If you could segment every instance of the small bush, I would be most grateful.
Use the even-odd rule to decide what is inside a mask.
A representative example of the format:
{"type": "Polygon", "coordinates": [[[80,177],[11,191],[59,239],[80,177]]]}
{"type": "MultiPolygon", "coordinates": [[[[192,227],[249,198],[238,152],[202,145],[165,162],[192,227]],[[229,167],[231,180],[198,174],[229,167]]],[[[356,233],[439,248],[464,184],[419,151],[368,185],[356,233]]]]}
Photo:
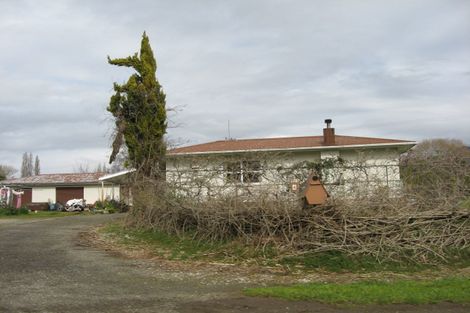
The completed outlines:
{"type": "Polygon", "coordinates": [[[114,213],[116,212],[123,213],[128,211],[128,206],[123,201],[109,200],[105,200],[103,201],[96,201],[94,205],[95,209],[98,210],[102,210],[107,212],[108,213],[114,213]]]}
{"type": "Polygon", "coordinates": [[[0,216],[9,216],[22,215],[29,214],[29,210],[25,207],[20,207],[22,208],[17,209],[13,207],[3,207],[5,208],[0,208],[0,216]]]}
{"type": "Polygon", "coordinates": [[[20,207],[22,208],[18,209],[18,214],[21,215],[25,214],[29,214],[29,212],[28,208],[24,207],[20,207]]]}

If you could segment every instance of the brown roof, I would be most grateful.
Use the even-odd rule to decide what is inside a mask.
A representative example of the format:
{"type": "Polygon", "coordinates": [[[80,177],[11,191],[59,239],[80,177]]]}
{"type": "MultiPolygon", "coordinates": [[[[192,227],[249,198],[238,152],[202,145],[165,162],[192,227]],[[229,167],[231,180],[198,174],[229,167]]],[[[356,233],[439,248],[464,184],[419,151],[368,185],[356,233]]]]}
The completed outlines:
{"type": "Polygon", "coordinates": [[[106,174],[101,172],[96,173],[77,173],[55,174],[44,174],[14,179],[5,180],[0,182],[0,184],[5,185],[82,185],[99,183],[99,178],[106,174]]]}
{"type": "Polygon", "coordinates": [[[279,150],[302,149],[317,149],[325,147],[381,145],[386,144],[392,145],[396,144],[400,145],[407,144],[413,145],[416,142],[404,140],[362,137],[335,135],[335,145],[326,146],[323,142],[323,136],[286,137],[276,138],[247,139],[227,140],[223,140],[177,148],[169,151],[170,154],[214,153],[219,152],[240,151],[279,150]]]}

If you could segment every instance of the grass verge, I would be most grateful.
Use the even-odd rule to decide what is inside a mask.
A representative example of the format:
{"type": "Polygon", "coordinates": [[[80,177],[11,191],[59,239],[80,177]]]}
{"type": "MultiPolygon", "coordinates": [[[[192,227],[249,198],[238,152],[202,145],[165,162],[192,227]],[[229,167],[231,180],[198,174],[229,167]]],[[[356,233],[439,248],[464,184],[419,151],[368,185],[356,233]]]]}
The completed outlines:
{"type": "Polygon", "coordinates": [[[298,256],[286,256],[281,259],[280,263],[286,266],[299,266],[305,269],[321,269],[333,272],[351,272],[358,273],[379,272],[386,271],[398,273],[412,273],[431,269],[436,269],[442,266],[453,268],[462,268],[470,266],[470,249],[463,250],[449,249],[444,252],[448,258],[446,263],[442,263],[442,260],[438,259],[432,260],[434,262],[428,263],[418,263],[412,262],[405,256],[399,261],[387,260],[389,261],[378,262],[374,257],[366,255],[349,255],[336,251],[331,251],[319,253],[309,253],[298,256]]]}
{"type": "Polygon", "coordinates": [[[386,271],[402,273],[417,272],[434,267],[427,264],[418,264],[405,261],[405,258],[402,262],[392,261],[387,261],[379,263],[376,259],[370,256],[364,255],[351,256],[337,251],[326,251],[328,252],[316,253],[309,253],[298,256],[289,256],[283,257],[280,261],[280,263],[286,266],[298,266],[307,269],[313,270],[320,269],[332,272],[355,272],[353,273],[386,271]]]}
{"type": "Polygon", "coordinates": [[[172,260],[200,260],[209,258],[217,260],[222,259],[225,254],[224,245],[199,242],[192,240],[192,238],[185,237],[181,238],[156,231],[137,229],[130,229],[126,228],[120,223],[110,223],[100,229],[101,232],[111,236],[121,244],[131,247],[144,247],[154,254],[165,257],[172,260]]]}
{"type": "Polygon", "coordinates": [[[413,304],[432,304],[441,302],[470,303],[470,279],[460,278],[447,278],[433,281],[406,281],[384,282],[365,281],[345,284],[333,284],[315,283],[298,285],[255,288],[245,289],[244,293],[249,296],[255,296],[274,297],[292,300],[310,300],[333,304],[396,304],[400,303],[413,304]]]}
{"type": "Polygon", "coordinates": [[[4,215],[0,214],[0,219],[27,219],[44,218],[61,217],[75,215],[80,214],[80,212],[67,212],[45,211],[38,211],[37,213],[31,212],[26,214],[8,215],[4,215]]]}
{"type": "MultiPolygon", "coordinates": [[[[264,250],[258,250],[253,247],[237,241],[212,243],[194,240],[190,235],[180,237],[157,231],[127,228],[121,223],[111,223],[102,228],[101,232],[111,236],[120,244],[129,247],[138,247],[143,248],[154,254],[173,260],[188,260],[215,261],[219,262],[253,264],[257,265],[282,267],[288,271],[313,271],[322,270],[339,273],[369,273],[386,271],[397,273],[413,273],[431,269],[437,269],[440,267],[433,265],[426,265],[413,263],[388,261],[379,263],[375,258],[367,256],[349,256],[339,252],[310,253],[298,256],[285,256],[272,247],[267,246],[264,250]]],[[[445,266],[451,268],[462,268],[470,266],[470,251],[461,251],[452,253],[455,257],[445,266]]]]}

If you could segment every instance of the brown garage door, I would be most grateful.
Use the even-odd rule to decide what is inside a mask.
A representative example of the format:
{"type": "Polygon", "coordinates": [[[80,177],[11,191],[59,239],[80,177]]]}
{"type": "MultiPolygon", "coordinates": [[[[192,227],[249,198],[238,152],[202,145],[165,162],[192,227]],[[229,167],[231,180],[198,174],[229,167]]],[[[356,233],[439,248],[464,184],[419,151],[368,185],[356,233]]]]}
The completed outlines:
{"type": "Polygon", "coordinates": [[[82,187],[56,187],[56,202],[60,202],[60,203],[65,205],[68,200],[75,199],[83,199],[84,193],[84,188],[82,187]]]}
{"type": "Polygon", "coordinates": [[[26,205],[32,203],[32,189],[23,189],[24,193],[22,196],[22,205],[26,205]]]}

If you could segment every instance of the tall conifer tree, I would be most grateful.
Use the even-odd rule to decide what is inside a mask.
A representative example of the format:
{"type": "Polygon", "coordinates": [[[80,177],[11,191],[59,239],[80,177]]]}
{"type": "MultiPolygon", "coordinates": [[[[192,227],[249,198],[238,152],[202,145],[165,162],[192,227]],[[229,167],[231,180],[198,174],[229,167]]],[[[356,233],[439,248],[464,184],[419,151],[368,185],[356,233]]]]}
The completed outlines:
{"type": "Polygon", "coordinates": [[[28,175],[28,153],[26,152],[24,152],[22,157],[21,172],[21,177],[27,177],[28,175]]]}
{"type": "Polygon", "coordinates": [[[21,171],[21,177],[28,177],[33,175],[33,168],[32,153],[30,153],[24,152],[22,160],[21,171]]]}
{"type": "Polygon", "coordinates": [[[28,176],[33,176],[33,155],[30,151],[28,158],[28,176]]]}
{"type": "Polygon", "coordinates": [[[135,168],[145,176],[156,178],[161,177],[165,170],[165,158],[166,148],[164,137],[167,128],[166,111],[166,97],[156,77],[157,65],[150,45],[148,37],[144,31],[142,38],[140,52],[126,58],[112,59],[108,57],[109,64],[133,68],[137,72],[129,77],[127,82],[121,85],[114,83],[115,94],[111,97],[107,110],[112,113],[115,119],[115,131],[110,160],[110,164],[114,161],[124,143],[128,150],[128,162],[130,166],[135,168]]]}
{"type": "Polygon", "coordinates": [[[34,175],[40,175],[40,161],[38,156],[37,154],[35,158],[34,171],[34,175]]]}

